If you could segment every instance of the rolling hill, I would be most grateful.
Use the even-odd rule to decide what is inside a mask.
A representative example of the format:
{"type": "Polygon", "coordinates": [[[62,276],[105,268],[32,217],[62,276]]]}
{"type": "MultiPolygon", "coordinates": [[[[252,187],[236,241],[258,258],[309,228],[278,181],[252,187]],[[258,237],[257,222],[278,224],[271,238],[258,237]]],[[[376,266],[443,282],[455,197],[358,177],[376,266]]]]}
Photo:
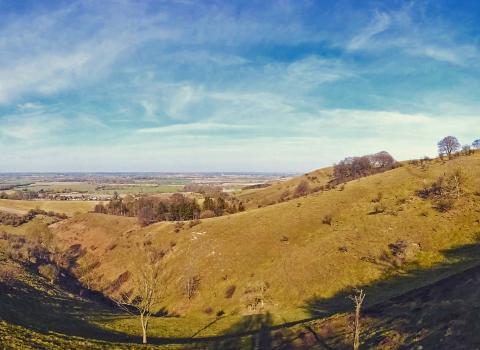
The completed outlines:
{"type": "MultiPolygon", "coordinates": [[[[264,328],[281,333],[277,339],[290,339],[285,347],[299,342],[299,348],[310,342],[321,348],[318,337],[340,349],[348,343],[345,312],[352,308],[346,296],[356,287],[367,291],[366,305],[368,317],[365,333],[365,342],[377,346],[392,333],[392,349],[400,343],[397,339],[409,339],[410,344],[415,344],[414,334],[424,326],[404,327],[402,322],[388,322],[388,309],[407,313],[414,300],[417,308],[423,308],[415,291],[430,290],[440,293],[431,301],[441,303],[445,279],[467,275],[479,262],[476,248],[480,238],[480,152],[473,155],[444,160],[404,163],[401,167],[382,173],[358,179],[328,190],[322,190],[297,198],[255,209],[255,204],[263,198],[278,198],[277,194],[300,183],[305,176],[242,194],[250,203],[246,212],[203,220],[199,223],[175,223],[164,222],[142,227],[132,218],[89,213],[79,215],[51,226],[56,242],[62,251],[76,252],[70,272],[82,281],[87,281],[91,289],[112,295],[131,290],[136,262],[146,247],[163,248],[167,253],[164,259],[164,283],[167,287],[162,312],[170,317],[153,318],[151,337],[184,338],[201,338],[236,333],[254,332],[236,344],[240,347],[254,340],[257,345],[266,339],[257,336],[264,328]],[[427,189],[441,177],[447,179],[461,171],[461,187],[447,211],[440,208],[437,201],[419,196],[418,191],[427,189]],[[185,290],[187,281],[196,280],[196,287],[189,297],[185,290]]],[[[102,326],[132,335],[138,333],[135,319],[113,317],[102,326]]],[[[330,168],[309,173],[316,176],[319,185],[328,181],[330,168]]],[[[438,334],[430,330],[434,325],[427,322],[425,334],[438,334]]],[[[458,300],[461,289],[450,295],[458,300]]],[[[437,312],[433,304],[425,313],[437,312]]],[[[467,285],[469,277],[457,277],[467,285]]],[[[228,348],[225,342],[219,348],[228,348]]]]}

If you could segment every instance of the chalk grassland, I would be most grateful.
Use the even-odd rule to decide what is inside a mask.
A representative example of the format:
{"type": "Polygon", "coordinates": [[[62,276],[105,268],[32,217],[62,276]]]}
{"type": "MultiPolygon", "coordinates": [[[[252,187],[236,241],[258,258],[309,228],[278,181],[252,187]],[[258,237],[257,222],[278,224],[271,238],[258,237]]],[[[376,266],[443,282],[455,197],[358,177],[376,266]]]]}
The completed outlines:
{"type": "MultiPolygon", "coordinates": [[[[264,284],[268,286],[268,310],[288,321],[310,316],[312,310],[305,306],[309,298],[328,299],[353,286],[366,285],[397,276],[412,270],[433,268],[432,273],[391,289],[378,289],[375,299],[380,300],[433,281],[444,276],[445,272],[434,270],[436,266],[453,263],[459,267],[458,258],[445,254],[449,249],[476,242],[480,231],[479,195],[480,179],[476,175],[480,166],[480,153],[473,156],[458,158],[447,162],[433,161],[423,166],[408,165],[383,173],[350,182],[346,186],[273,205],[233,215],[203,220],[200,224],[191,227],[186,223],[177,233],[173,223],[159,223],[140,229],[135,219],[96,214],[85,214],[55,225],[54,231],[61,245],[81,244],[86,251],[86,255],[77,262],[81,265],[99,258],[102,262],[95,272],[101,277],[96,288],[105,288],[122,274],[132,268],[136,247],[146,244],[171,249],[167,265],[173,277],[168,281],[169,289],[164,305],[172,314],[202,316],[208,308],[230,315],[241,315],[247,312],[246,295],[253,285],[264,284]],[[466,174],[465,193],[457,200],[453,209],[444,213],[437,211],[430,200],[421,199],[414,193],[440,176],[460,169],[466,174]],[[396,267],[388,260],[392,245],[401,240],[418,249],[413,260],[404,266],[396,267]],[[183,292],[183,282],[192,274],[200,279],[198,294],[188,301],[183,292]],[[236,292],[230,297],[226,297],[226,291],[234,286],[236,292]]],[[[121,288],[130,289],[128,280],[121,288]]]]}
{"type": "MultiPolygon", "coordinates": [[[[388,172],[359,179],[335,188],[237,214],[203,220],[195,225],[162,222],[142,228],[134,218],[88,213],[51,225],[57,243],[63,250],[79,243],[84,251],[72,272],[80,278],[82,269],[94,263],[92,288],[106,293],[125,271],[132,271],[143,246],[160,247],[170,251],[165,259],[164,282],[168,287],[163,306],[170,317],[154,317],[149,332],[153,341],[174,343],[179,340],[189,342],[188,348],[241,349],[262,346],[267,349],[279,346],[279,339],[287,338],[299,343],[298,349],[321,349],[319,338],[333,349],[349,348],[349,320],[342,312],[352,309],[347,296],[354,287],[365,288],[367,317],[364,339],[369,348],[394,349],[399,344],[435,344],[435,339],[454,342],[451,348],[462,348],[461,335],[468,347],[478,340],[473,332],[459,332],[472,313],[455,313],[468,307],[462,300],[473,301],[476,297],[464,283],[477,283],[479,274],[469,273],[479,265],[480,211],[480,152],[470,156],[463,156],[447,161],[435,160],[422,164],[407,164],[388,172]],[[431,200],[422,199],[415,193],[443,176],[448,176],[460,168],[464,176],[463,191],[450,211],[439,212],[431,200]],[[248,307],[251,290],[259,285],[264,287],[263,299],[265,307],[259,315],[248,307]],[[396,260],[392,250],[400,241],[412,249],[408,260],[396,260]],[[192,276],[199,279],[198,289],[192,298],[185,297],[185,281],[192,276]],[[463,276],[454,290],[441,281],[455,276],[463,276]],[[219,336],[207,344],[190,339],[219,336]],[[223,337],[234,333],[246,334],[233,339],[223,337]],[[424,324],[417,324],[418,319],[426,320],[424,324]]],[[[139,336],[138,320],[98,308],[105,318],[78,305],[77,313],[108,335],[87,331],[79,336],[116,342],[122,337],[139,336]]],[[[268,188],[250,191],[251,202],[260,200],[262,191],[278,199],[274,185],[268,188]]],[[[132,279],[119,283],[119,290],[130,291],[132,279]]],[[[17,326],[28,328],[39,327],[35,320],[17,326]]],[[[328,169],[315,172],[325,174],[323,181],[328,182],[328,169]]],[[[58,334],[72,333],[56,326],[58,334]]],[[[290,180],[298,185],[302,178],[290,180]]],[[[0,327],[14,327],[10,322],[0,327]]],[[[293,186],[285,181],[281,186],[293,186]]]]}
{"type": "Polygon", "coordinates": [[[277,181],[270,183],[270,186],[258,189],[249,189],[241,191],[237,194],[238,198],[242,201],[247,209],[252,209],[274,204],[291,199],[295,197],[295,190],[301,182],[306,182],[311,190],[318,190],[320,187],[325,185],[331,180],[332,168],[324,168],[296,177],[283,181],[277,181]]]}
{"type": "Polygon", "coordinates": [[[28,212],[28,210],[38,208],[47,211],[52,211],[60,213],[64,213],[70,216],[80,213],[85,213],[93,210],[95,206],[98,202],[94,201],[60,201],[38,200],[14,200],[0,199],[0,210],[7,211],[19,214],[28,212]]]}

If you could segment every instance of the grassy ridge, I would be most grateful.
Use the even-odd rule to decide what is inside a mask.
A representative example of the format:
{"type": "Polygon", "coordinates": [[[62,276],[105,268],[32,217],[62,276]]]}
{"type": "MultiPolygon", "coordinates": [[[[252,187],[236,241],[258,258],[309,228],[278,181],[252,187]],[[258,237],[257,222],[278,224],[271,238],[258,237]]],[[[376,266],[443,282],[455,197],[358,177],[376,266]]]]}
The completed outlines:
{"type": "Polygon", "coordinates": [[[8,211],[8,208],[17,213],[25,213],[29,210],[38,208],[47,211],[52,211],[60,213],[64,213],[70,216],[72,216],[77,213],[83,213],[93,211],[93,209],[98,202],[92,201],[61,201],[39,200],[16,200],[0,199],[0,209],[8,211]]]}
{"type": "Polygon", "coordinates": [[[330,180],[332,172],[332,168],[325,168],[323,169],[316,170],[298,177],[295,177],[286,181],[275,182],[268,187],[257,189],[250,189],[244,190],[238,193],[238,197],[245,205],[246,209],[252,209],[274,204],[278,203],[288,198],[290,199],[294,197],[296,188],[303,180],[307,183],[311,190],[327,184],[330,180]]]}
{"type": "Polygon", "coordinates": [[[446,162],[435,161],[425,166],[409,165],[384,173],[357,180],[347,184],[343,190],[339,188],[255,210],[228,216],[209,219],[189,229],[187,225],[177,234],[172,223],[160,223],[144,228],[137,227],[134,220],[95,214],[87,214],[58,225],[55,233],[65,245],[79,243],[86,249],[88,258],[102,257],[102,263],[97,272],[102,278],[97,287],[104,288],[129,268],[133,260],[136,245],[148,242],[157,246],[175,246],[168,259],[168,267],[174,277],[169,282],[169,291],[165,304],[171,312],[184,315],[200,315],[208,307],[234,315],[246,314],[245,294],[251,285],[258,283],[268,283],[268,310],[288,320],[309,316],[303,307],[309,297],[329,298],[345,288],[371,283],[402,271],[389,268],[379,257],[389,250],[388,245],[400,240],[422,247],[414,259],[415,267],[426,268],[449,261],[442,251],[458,245],[474,242],[480,229],[475,223],[479,220],[478,206],[480,198],[473,193],[479,188],[479,179],[474,176],[480,165],[479,153],[474,156],[462,157],[446,162]],[[432,208],[432,203],[417,197],[414,192],[444,173],[448,173],[458,168],[470,175],[466,185],[467,194],[459,199],[454,210],[441,214],[432,208]],[[199,294],[192,300],[186,300],[182,292],[182,283],[186,274],[193,274],[200,278],[199,294]],[[374,215],[375,202],[380,191],[385,211],[374,215]],[[226,289],[234,285],[237,292],[230,298],[225,297],[226,289]],[[322,222],[326,215],[332,215],[331,226],[322,222]]]}

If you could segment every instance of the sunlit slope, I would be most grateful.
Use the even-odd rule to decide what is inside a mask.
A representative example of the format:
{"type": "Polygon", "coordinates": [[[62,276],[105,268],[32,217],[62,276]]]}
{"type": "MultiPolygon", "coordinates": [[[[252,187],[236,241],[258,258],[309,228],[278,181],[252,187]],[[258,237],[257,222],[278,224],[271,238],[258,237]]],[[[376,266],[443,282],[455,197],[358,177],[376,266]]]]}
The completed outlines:
{"type": "Polygon", "coordinates": [[[304,181],[307,183],[310,190],[314,191],[318,190],[325,185],[331,180],[332,168],[324,168],[284,181],[278,181],[273,183],[269,186],[264,188],[243,190],[238,195],[239,198],[244,204],[247,209],[257,208],[278,203],[294,198],[296,189],[299,184],[304,181]]]}
{"type": "MultiPolygon", "coordinates": [[[[312,298],[329,298],[346,288],[373,283],[388,276],[399,274],[407,268],[429,268],[441,263],[454,262],[442,251],[476,241],[480,228],[480,180],[478,176],[480,165],[480,153],[444,162],[436,160],[425,165],[408,165],[383,173],[350,182],[346,186],[259,209],[228,216],[202,220],[201,224],[189,228],[187,223],[179,232],[174,232],[174,223],[160,223],[144,228],[139,227],[134,219],[95,214],[86,214],[55,225],[55,234],[65,247],[79,243],[86,253],[78,261],[80,267],[98,260],[102,262],[96,267],[94,288],[108,292],[110,286],[124,271],[129,271],[142,246],[151,245],[173,250],[166,260],[170,275],[165,306],[172,313],[185,314],[203,312],[207,309],[240,314],[246,313],[248,294],[255,285],[266,284],[265,308],[274,313],[287,314],[291,318],[307,316],[310,311],[304,309],[306,301],[312,298]],[[448,174],[460,168],[465,175],[464,194],[457,200],[453,209],[445,213],[441,213],[432,208],[432,201],[418,198],[415,192],[444,174],[448,174]],[[400,240],[410,248],[407,255],[410,264],[400,266],[382,258],[389,258],[389,245],[400,240]],[[199,293],[189,300],[184,295],[184,281],[193,275],[199,278],[199,293]],[[234,285],[236,290],[231,297],[226,297],[226,291],[234,285]],[[331,225],[324,223],[327,215],[332,216],[331,225]],[[381,204],[382,212],[374,209],[381,204]]],[[[381,290],[379,298],[413,288],[438,277],[433,273],[392,290],[381,290]]],[[[129,280],[121,284],[121,289],[129,290],[129,280]]]]}
{"type": "Polygon", "coordinates": [[[53,211],[59,213],[64,213],[70,216],[72,216],[77,213],[83,213],[92,211],[98,202],[92,201],[61,201],[39,200],[14,200],[0,199],[0,211],[6,211],[21,215],[27,212],[31,209],[41,209],[47,211],[53,211]]]}

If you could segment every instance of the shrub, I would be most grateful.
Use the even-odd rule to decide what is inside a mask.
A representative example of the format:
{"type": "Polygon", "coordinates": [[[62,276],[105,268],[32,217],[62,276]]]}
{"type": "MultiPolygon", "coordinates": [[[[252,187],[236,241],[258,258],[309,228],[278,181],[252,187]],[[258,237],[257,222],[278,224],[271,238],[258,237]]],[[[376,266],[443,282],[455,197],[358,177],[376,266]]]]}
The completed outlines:
{"type": "Polygon", "coordinates": [[[386,208],[385,204],[381,203],[379,203],[375,205],[373,210],[370,214],[374,215],[376,214],[380,214],[385,212],[387,208],[386,208]]]}
{"type": "Polygon", "coordinates": [[[382,200],[383,196],[383,193],[382,192],[378,192],[376,197],[371,200],[372,203],[378,203],[382,200]]]}
{"type": "Polygon", "coordinates": [[[230,285],[226,290],[225,294],[225,298],[229,299],[232,298],[236,290],[236,286],[234,285],[230,285]]]}
{"type": "Polygon", "coordinates": [[[434,206],[435,209],[440,212],[446,212],[450,210],[454,207],[454,200],[451,198],[444,198],[437,200],[434,206]]]}
{"type": "Polygon", "coordinates": [[[322,221],[322,223],[327,225],[331,225],[332,223],[333,218],[332,215],[328,214],[326,215],[325,215],[322,221]]]}
{"type": "Polygon", "coordinates": [[[176,222],[174,226],[174,229],[175,233],[181,232],[179,231],[183,228],[184,224],[183,222],[176,222]]]}
{"type": "Polygon", "coordinates": [[[58,267],[52,264],[46,264],[38,266],[38,271],[42,276],[46,278],[52,283],[56,282],[58,278],[59,274],[59,270],[58,267]]]}
{"type": "Polygon", "coordinates": [[[199,289],[200,285],[200,277],[198,276],[190,276],[185,279],[184,286],[184,294],[188,300],[191,300],[197,293],[199,289]]]}
{"type": "Polygon", "coordinates": [[[298,197],[306,195],[310,192],[310,187],[309,183],[306,180],[302,180],[297,186],[295,189],[294,194],[295,197],[298,197]]]}
{"type": "Polygon", "coordinates": [[[0,283],[2,283],[10,287],[14,285],[17,281],[16,277],[19,273],[18,269],[10,265],[3,265],[3,262],[1,266],[0,264],[0,283]]]}

